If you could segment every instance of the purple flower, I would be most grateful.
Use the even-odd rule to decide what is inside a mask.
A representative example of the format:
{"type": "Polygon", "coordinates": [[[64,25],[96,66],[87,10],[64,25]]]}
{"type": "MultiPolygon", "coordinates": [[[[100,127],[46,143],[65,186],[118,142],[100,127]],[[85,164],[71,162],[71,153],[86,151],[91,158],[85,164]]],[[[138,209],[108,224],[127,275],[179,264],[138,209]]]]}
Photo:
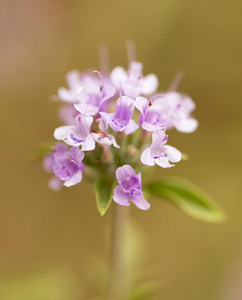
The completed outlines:
{"type": "Polygon", "coordinates": [[[197,129],[198,124],[197,120],[196,120],[190,116],[191,112],[195,109],[195,105],[191,98],[185,95],[183,95],[177,92],[168,92],[165,94],[159,94],[152,97],[149,101],[143,97],[137,97],[135,100],[135,105],[137,109],[141,112],[140,119],[140,123],[143,129],[149,131],[153,131],[165,128],[168,129],[175,127],[178,131],[188,133],[192,132],[197,129]]]}
{"type": "Polygon", "coordinates": [[[80,146],[81,144],[83,151],[88,150],[93,150],[95,147],[95,142],[91,132],[90,133],[90,128],[93,121],[93,117],[80,114],[75,118],[74,125],[73,125],[62,126],[56,129],[54,133],[54,137],[58,140],[62,140],[67,144],[73,146],[80,146]]]}
{"type": "Polygon", "coordinates": [[[152,74],[146,75],[148,76],[143,77],[142,71],[143,67],[143,64],[138,62],[132,61],[130,64],[128,72],[127,72],[121,67],[117,67],[113,69],[110,75],[111,80],[114,86],[118,89],[121,87],[122,92],[128,97],[135,98],[140,95],[147,95],[151,94],[157,90],[158,84],[158,80],[156,75],[152,74]]]}
{"type": "Polygon", "coordinates": [[[80,150],[79,147],[74,147],[64,152],[54,152],[53,155],[54,157],[53,170],[57,178],[58,178],[62,181],[64,181],[64,185],[68,187],[76,184],[82,181],[82,173],[84,166],[82,162],[84,155],[83,151],[80,150]]]}
{"type": "Polygon", "coordinates": [[[100,114],[108,125],[114,130],[117,131],[122,131],[124,130],[126,134],[129,134],[135,131],[139,127],[131,118],[133,113],[134,107],[134,100],[126,96],[121,96],[117,101],[115,105],[115,109],[116,111],[117,112],[113,113],[100,112],[100,114]]]}
{"type": "MultiPolygon", "coordinates": [[[[63,153],[67,151],[68,147],[64,144],[59,142],[52,148],[52,152],[46,155],[43,160],[43,164],[44,170],[48,173],[53,174],[53,168],[55,159],[54,158],[54,153],[57,152],[63,153]]],[[[48,184],[49,188],[50,188],[55,191],[59,191],[63,185],[61,180],[58,178],[54,176],[53,176],[49,179],[48,184]]]]}
{"type": "Polygon", "coordinates": [[[139,208],[143,210],[148,210],[150,206],[150,205],[146,200],[143,195],[142,189],[141,186],[141,173],[136,174],[134,170],[131,166],[127,165],[123,165],[125,166],[119,167],[116,171],[116,177],[119,184],[115,187],[114,191],[113,200],[117,203],[121,205],[127,206],[130,205],[130,200],[139,208]]]}
{"type": "Polygon", "coordinates": [[[81,74],[79,71],[75,70],[68,73],[66,78],[69,89],[63,88],[63,87],[58,89],[58,95],[61,100],[65,102],[70,103],[75,105],[76,110],[83,114],[90,115],[96,115],[99,111],[106,108],[106,104],[105,102],[113,97],[115,93],[115,89],[107,79],[103,80],[102,76],[97,72],[100,76],[98,77],[92,73],[85,73],[81,74]]]}
{"type": "Polygon", "coordinates": [[[69,89],[62,87],[58,89],[58,95],[61,100],[68,103],[74,104],[79,102],[77,95],[77,91],[79,90],[82,85],[82,81],[81,77],[82,75],[78,70],[74,70],[70,72],[69,72],[66,77],[67,84],[69,88],[69,89]]]}
{"type": "Polygon", "coordinates": [[[169,92],[165,94],[164,101],[170,104],[172,108],[168,121],[167,125],[167,129],[169,129],[173,127],[175,127],[178,131],[186,133],[190,133],[196,130],[198,126],[198,121],[190,116],[192,111],[195,109],[195,104],[190,97],[187,96],[177,92],[169,92]]]}
{"type": "Polygon", "coordinates": [[[164,144],[166,144],[168,137],[162,130],[161,130],[157,131],[154,131],[152,137],[152,144],[144,150],[141,156],[141,162],[146,165],[152,166],[156,164],[164,168],[168,168],[173,166],[175,165],[170,164],[169,161],[174,163],[180,161],[182,156],[180,152],[175,148],[164,144]]]}
{"type": "Polygon", "coordinates": [[[172,109],[171,105],[166,101],[164,101],[164,95],[159,94],[154,96],[148,101],[146,98],[142,97],[137,97],[135,100],[135,105],[136,107],[141,113],[139,121],[142,128],[148,131],[154,131],[162,129],[166,127],[170,113],[172,109]]]}
{"type": "Polygon", "coordinates": [[[99,111],[103,111],[106,107],[108,102],[106,101],[111,99],[115,94],[115,88],[111,86],[107,79],[104,80],[99,72],[95,72],[100,76],[98,77],[93,74],[82,74],[82,86],[77,90],[78,103],[74,105],[75,107],[80,113],[95,116],[99,111]]]}

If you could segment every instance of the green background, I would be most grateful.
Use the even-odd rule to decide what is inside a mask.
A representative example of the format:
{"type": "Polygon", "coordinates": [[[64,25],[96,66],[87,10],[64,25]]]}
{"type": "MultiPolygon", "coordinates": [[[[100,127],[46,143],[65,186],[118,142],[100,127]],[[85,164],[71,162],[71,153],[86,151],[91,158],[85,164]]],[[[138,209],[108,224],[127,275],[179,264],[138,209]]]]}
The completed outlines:
{"type": "Polygon", "coordinates": [[[87,277],[95,272],[96,261],[107,257],[106,247],[107,231],[111,221],[112,209],[102,218],[96,209],[95,196],[92,186],[84,182],[72,188],[65,188],[58,194],[47,189],[48,176],[42,169],[41,163],[30,163],[24,158],[34,146],[42,142],[51,140],[53,131],[60,123],[56,116],[58,105],[49,101],[49,96],[56,93],[57,87],[65,85],[65,74],[76,67],[82,71],[88,68],[98,69],[98,45],[105,41],[109,46],[112,67],[119,65],[127,66],[125,43],[129,37],[136,41],[138,59],[144,63],[144,73],[157,73],[161,90],[166,90],[178,70],[185,70],[186,74],[179,89],[189,94],[198,105],[194,115],[199,121],[199,128],[195,133],[188,135],[171,131],[168,143],[189,155],[190,159],[169,170],[157,169],[157,176],[170,175],[183,176],[201,187],[223,206],[227,214],[227,221],[222,224],[208,224],[194,220],[182,213],[170,203],[151,199],[151,209],[145,213],[132,206],[131,211],[132,218],[144,236],[141,252],[145,252],[141,269],[147,274],[157,274],[160,290],[158,299],[171,300],[240,300],[242,295],[242,167],[241,111],[242,107],[242,2],[237,0],[203,1],[186,0],[112,1],[16,0],[6,1],[1,0],[0,20],[1,42],[0,67],[1,89],[0,108],[1,132],[0,179],[1,185],[0,196],[0,294],[3,300],[69,300],[86,299],[84,294],[94,290],[87,277]]]}

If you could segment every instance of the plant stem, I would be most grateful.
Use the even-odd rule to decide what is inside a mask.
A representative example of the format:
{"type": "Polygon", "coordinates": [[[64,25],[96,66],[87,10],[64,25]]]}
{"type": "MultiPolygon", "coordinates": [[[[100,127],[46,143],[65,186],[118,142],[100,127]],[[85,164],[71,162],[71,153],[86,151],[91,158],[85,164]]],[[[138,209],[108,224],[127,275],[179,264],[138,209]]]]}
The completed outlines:
{"type": "Polygon", "coordinates": [[[114,300],[122,300],[126,299],[129,292],[129,276],[127,267],[125,259],[124,246],[125,248],[125,238],[126,234],[129,224],[129,207],[123,207],[117,204],[115,204],[113,208],[113,224],[112,229],[111,252],[111,266],[110,270],[109,293],[109,298],[107,299],[114,300]]]}

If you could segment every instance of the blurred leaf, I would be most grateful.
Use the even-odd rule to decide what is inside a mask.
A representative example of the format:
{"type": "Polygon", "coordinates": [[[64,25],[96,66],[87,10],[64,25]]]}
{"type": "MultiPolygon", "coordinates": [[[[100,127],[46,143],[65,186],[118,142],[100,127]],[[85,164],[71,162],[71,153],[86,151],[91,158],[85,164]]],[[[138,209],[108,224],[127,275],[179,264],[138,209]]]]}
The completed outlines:
{"type": "Polygon", "coordinates": [[[43,273],[39,271],[31,273],[25,274],[19,274],[8,278],[4,280],[0,283],[0,299],[3,300],[45,300],[43,299],[54,300],[77,299],[79,292],[79,287],[76,283],[72,274],[65,270],[65,271],[56,270],[43,273]]]}
{"type": "Polygon", "coordinates": [[[111,203],[112,199],[113,185],[113,181],[108,178],[104,177],[99,177],[95,183],[94,189],[95,189],[96,198],[98,210],[100,212],[101,216],[103,216],[109,207],[111,203]]]}
{"type": "Polygon", "coordinates": [[[147,185],[144,189],[144,191],[151,195],[163,197],[170,200],[186,213],[192,217],[205,221],[210,222],[219,222],[224,221],[225,215],[222,209],[204,192],[194,185],[184,180],[178,179],[163,179],[158,182],[152,183],[147,185]]]}
{"type": "Polygon", "coordinates": [[[30,161],[34,161],[41,160],[46,154],[50,153],[52,148],[55,144],[56,142],[52,141],[54,142],[46,142],[41,144],[37,146],[28,153],[27,158],[30,161]]]}
{"type": "Polygon", "coordinates": [[[153,281],[145,282],[143,282],[134,288],[133,288],[128,300],[151,300],[157,297],[157,293],[160,289],[160,283],[154,280],[153,281]]]}

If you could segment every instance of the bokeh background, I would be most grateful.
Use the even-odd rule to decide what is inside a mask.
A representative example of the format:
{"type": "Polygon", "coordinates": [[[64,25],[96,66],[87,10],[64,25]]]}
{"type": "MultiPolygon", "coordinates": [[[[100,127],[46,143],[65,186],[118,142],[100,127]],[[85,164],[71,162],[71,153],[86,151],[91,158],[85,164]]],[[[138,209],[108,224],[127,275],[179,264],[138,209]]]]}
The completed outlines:
{"type": "Polygon", "coordinates": [[[35,0],[1,0],[0,17],[1,44],[0,65],[1,88],[0,109],[1,130],[0,217],[0,300],[67,300],[88,299],[88,295],[96,295],[91,278],[97,276],[97,281],[101,284],[102,261],[107,259],[107,232],[111,222],[112,208],[102,219],[97,212],[94,193],[91,185],[84,182],[80,185],[54,193],[47,188],[48,175],[43,172],[41,163],[29,163],[26,157],[30,150],[41,142],[52,140],[53,129],[60,125],[56,115],[58,105],[49,101],[49,96],[56,93],[57,87],[65,85],[65,74],[76,67],[82,71],[88,68],[99,69],[98,45],[105,41],[109,46],[112,67],[119,65],[127,66],[125,43],[129,37],[136,41],[138,59],[144,63],[144,73],[155,73],[159,76],[161,90],[166,90],[178,70],[186,70],[186,75],[178,90],[189,93],[197,105],[195,115],[200,124],[198,130],[190,136],[172,131],[169,138],[170,143],[189,155],[190,159],[169,170],[157,170],[158,174],[183,176],[201,187],[219,203],[227,213],[227,221],[222,224],[209,224],[194,220],[182,213],[166,201],[151,200],[151,209],[145,213],[131,206],[131,214],[143,241],[140,252],[144,252],[141,270],[147,274],[156,274],[160,287],[158,299],[177,300],[202,300],[206,299],[223,300],[238,300],[242,298],[242,167],[241,111],[242,107],[242,2],[237,0],[226,1],[162,0],[119,1],[35,0]]]}

